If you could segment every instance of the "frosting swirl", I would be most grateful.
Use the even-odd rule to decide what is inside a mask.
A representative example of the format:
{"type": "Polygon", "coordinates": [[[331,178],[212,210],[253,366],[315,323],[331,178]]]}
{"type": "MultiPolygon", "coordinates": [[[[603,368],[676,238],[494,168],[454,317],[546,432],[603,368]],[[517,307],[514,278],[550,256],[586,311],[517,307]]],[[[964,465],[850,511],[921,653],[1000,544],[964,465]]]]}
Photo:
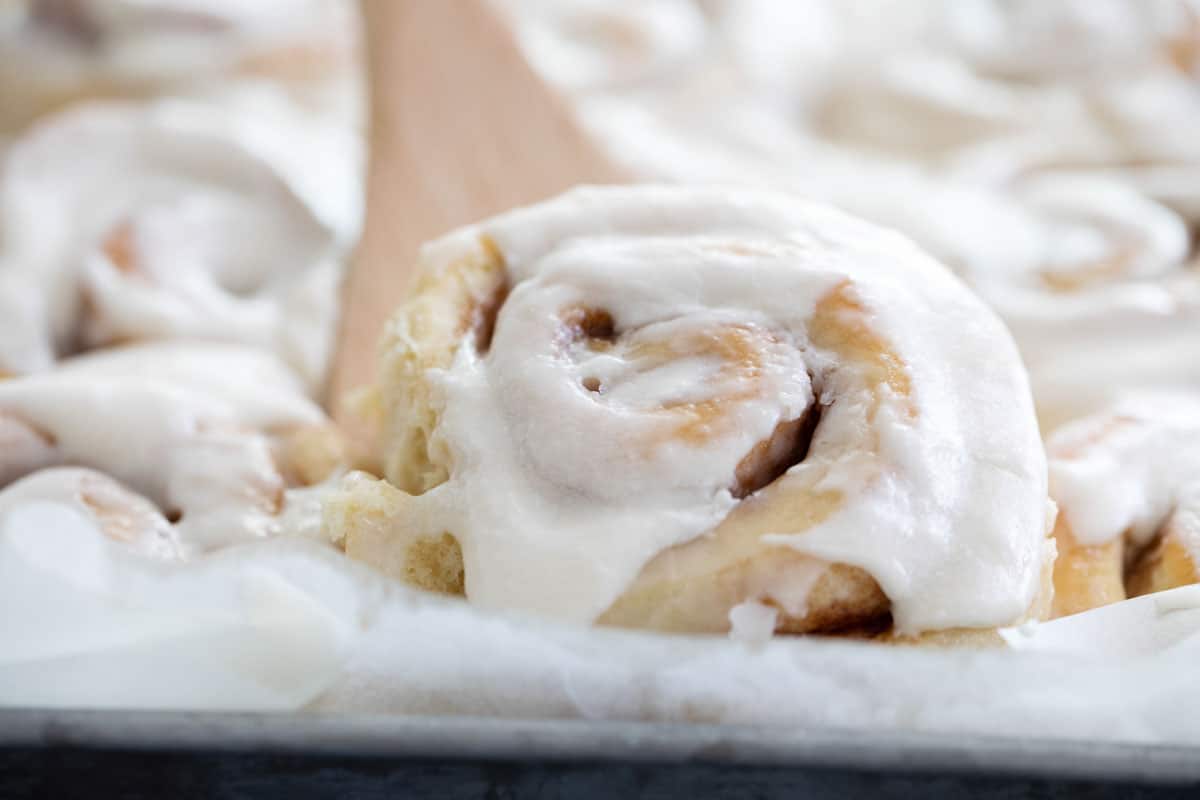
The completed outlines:
{"type": "Polygon", "coordinates": [[[1188,228],[1177,214],[1114,179],[1091,176],[1042,175],[1014,183],[1006,196],[990,196],[964,190],[930,189],[907,210],[892,197],[876,198],[868,204],[874,219],[895,221],[902,230],[921,231],[915,235],[961,274],[992,305],[1012,331],[1030,374],[1043,427],[1046,432],[1069,420],[1101,409],[1132,387],[1188,391],[1200,386],[1200,276],[1196,269],[1188,228]],[[924,216],[931,211],[944,211],[933,224],[924,216]]]}
{"type": "Polygon", "coordinates": [[[156,536],[169,518],[184,553],[203,552],[235,541],[280,533],[290,510],[296,510],[310,501],[292,488],[320,481],[335,468],[340,457],[339,440],[288,369],[265,352],[235,346],[167,343],[113,350],[68,360],[52,372],[0,381],[0,486],[27,475],[34,475],[0,493],[10,504],[51,487],[64,496],[88,496],[79,486],[85,482],[97,487],[90,496],[111,498],[102,506],[123,508],[124,522],[136,529],[126,537],[156,536]],[[113,479],[71,472],[37,472],[61,464],[81,465],[113,479]],[[149,499],[141,500],[112,481],[117,481],[149,499]]]}
{"type": "Polygon", "coordinates": [[[0,349],[0,367],[14,373],[44,367],[51,344],[60,352],[138,339],[185,338],[236,341],[275,350],[314,386],[321,380],[336,310],[336,287],[340,254],[353,233],[356,211],[353,137],[289,107],[273,94],[252,92],[210,102],[164,101],[148,104],[97,104],[74,109],[39,125],[11,148],[0,192],[4,253],[0,274],[38,288],[43,302],[31,305],[15,327],[20,340],[0,349]],[[303,159],[328,160],[327,170],[308,170],[303,159]],[[240,115],[243,104],[260,103],[257,113],[240,115]],[[342,172],[332,184],[323,179],[339,166],[342,172]]]}

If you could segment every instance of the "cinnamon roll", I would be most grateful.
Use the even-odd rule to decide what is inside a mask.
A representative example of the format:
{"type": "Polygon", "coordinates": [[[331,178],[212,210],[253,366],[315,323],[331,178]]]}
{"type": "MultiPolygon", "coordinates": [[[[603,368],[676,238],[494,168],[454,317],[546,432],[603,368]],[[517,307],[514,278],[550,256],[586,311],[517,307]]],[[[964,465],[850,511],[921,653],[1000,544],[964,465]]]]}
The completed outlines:
{"type": "Polygon", "coordinates": [[[202,552],[247,539],[262,538],[300,525],[305,514],[312,518],[318,498],[303,487],[321,482],[341,467],[341,439],[287,368],[267,353],[237,346],[169,343],[117,349],[70,359],[51,372],[0,381],[0,489],[0,499],[45,490],[76,498],[105,529],[123,526],[125,538],[145,536],[157,541],[167,529],[184,554],[202,552]],[[88,471],[54,471],[60,465],[84,466],[88,471]]]}
{"type": "Polygon", "coordinates": [[[296,98],[323,108],[351,110],[358,104],[356,24],[352,4],[331,0],[261,0],[251,3],[216,3],[199,0],[18,0],[0,5],[0,97],[6,98],[0,110],[0,131],[18,129],[42,115],[86,99],[148,96],[194,90],[218,81],[267,80],[286,89],[296,98]]]}
{"type": "Polygon", "coordinates": [[[336,311],[336,290],[341,255],[353,237],[357,217],[355,136],[297,110],[271,93],[230,93],[204,102],[168,100],[145,104],[110,103],[81,106],[39,124],[11,148],[0,188],[1,279],[29,285],[38,302],[18,301],[24,310],[5,334],[21,340],[0,348],[0,368],[17,374],[46,366],[53,354],[137,340],[183,338],[244,342],[275,351],[316,387],[322,377],[336,311]]]}
{"type": "Polygon", "coordinates": [[[1104,409],[1128,387],[1169,391],[1200,390],[1200,278],[1187,225],[1176,213],[1115,180],[1092,177],[1043,176],[1018,181],[1005,201],[1014,212],[1008,225],[998,224],[991,234],[965,244],[958,266],[971,285],[992,305],[1012,331],[1030,374],[1044,431],[1049,431],[1072,419],[1104,409]],[[1110,379],[1115,370],[1122,376],[1120,382],[1110,379]]]}
{"type": "Polygon", "coordinates": [[[425,247],[414,296],[391,321],[382,343],[377,397],[386,482],[355,474],[326,503],[326,527],[351,556],[422,587],[464,595],[482,608],[519,610],[569,621],[671,631],[723,631],[753,603],[775,610],[773,631],[797,633],[885,630],[898,637],[961,629],[990,629],[1038,613],[1043,572],[1050,560],[1044,463],[1025,372],[1001,323],[943,268],[904,239],[826,208],[767,193],[655,187],[585,189],[463,229],[425,247]]]}
{"type": "Polygon", "coordinates": [[[80,515],[108,539],[146,557],[164,561],[180,560],[184,552],[176,529],[152,502],[101,472],[89,469],[70,467],[57,467],[37,471],[0,490],[0,518],[13,509],[33,503],[50,503],[66,507],[80,515]]]}
{"type": "Polygon", "coordinates": [[[907,232],[958,273],[1000,315],[1013,334],[1030,375],[1042,428],[1046,433],[1071,420],[1103,409],[1131,386],[1160,391],[1200,391],[1200,273],[1188,227],[1178,214],[1117,180],[1092,176],[1040,175],[1014,182],[1003,194],[900,175],[873,183],[871,193],[844,197],[843,205],[867,218],[907,232]],[[1110,379],[1114,371],[1122,376],[1121,382],[1110,379]]]}
{"type": "Polygon", "coordinates": [[[943,5],[908,37],[892,43],[873,58],[854,61],[834,73],[813,109],[812,122],[821,135],[860,148],[988,179],[1053,168],[1161,170],[1195,165],[1200,149],[1189,131],[1200,117],[1200,102],[1193,89],[1200,49],[1200,6],[1190,0],[1151,0],[1147,2],[1072,0],[1061,2],[972,0],[943,5]]]}
{"type": "Polygon", "coordinates": [[[1051,493],[1061,508],[1055,532],[1059,553],[1054,572],[1054,615],[1067,615],[1134,596],[1200,582],[1200,401],[1191,396],[1154,396],[1128,397],[1105,411],[1077,421],[1059,430],[1047,443],[1051,493]]]}

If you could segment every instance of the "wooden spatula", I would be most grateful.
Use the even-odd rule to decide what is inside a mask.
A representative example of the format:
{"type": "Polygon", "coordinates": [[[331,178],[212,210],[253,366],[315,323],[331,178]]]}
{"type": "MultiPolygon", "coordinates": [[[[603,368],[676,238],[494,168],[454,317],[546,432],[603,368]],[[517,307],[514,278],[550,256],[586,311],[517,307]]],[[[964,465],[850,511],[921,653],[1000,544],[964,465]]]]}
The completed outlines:
{"type": "Polygon", "coordinates": [[[331,372],[329,399],[335,419],[354,429],[344,401],[348,391],[372,381],[378,339],[384,322],[404,298],[420,244],[457,226],[553,195],[577,183],[610,183],[623,178],[579,128],[561,99],[534,74],[515,43],[512,31],[486,0],[363,0],[370,93],[370,151],[365,230],[344,288],[340,331],[331,372]]]}

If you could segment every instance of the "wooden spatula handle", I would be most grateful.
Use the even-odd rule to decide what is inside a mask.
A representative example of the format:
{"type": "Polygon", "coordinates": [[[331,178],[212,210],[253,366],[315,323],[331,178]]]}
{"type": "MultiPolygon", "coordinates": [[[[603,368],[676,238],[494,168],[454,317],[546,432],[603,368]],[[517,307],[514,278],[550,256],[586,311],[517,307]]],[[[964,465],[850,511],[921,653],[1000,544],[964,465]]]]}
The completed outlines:
{"type": "Polygon", "coordinates": [[[620,181],[620,176],[581,131],[563,102],[532,72],[506,23],[485,0],[363,0],[370,91],[370,154],[365,230],[344,288],[342,326],[330,384],[330,400],[336,417],[345,420],[341,401],[346,391],[372,380],[377,338],[386,319],[402,300],[420,244],[456,226],[547,197],[578,183],[620,181]]]}

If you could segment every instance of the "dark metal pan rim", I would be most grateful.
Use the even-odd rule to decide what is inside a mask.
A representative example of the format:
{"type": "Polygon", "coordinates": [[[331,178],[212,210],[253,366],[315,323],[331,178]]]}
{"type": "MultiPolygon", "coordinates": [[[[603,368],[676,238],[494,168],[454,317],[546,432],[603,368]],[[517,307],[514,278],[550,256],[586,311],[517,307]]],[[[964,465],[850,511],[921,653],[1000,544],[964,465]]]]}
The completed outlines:
{"type": "Polygon", "coordinates": [[[373,758],[565,762],[572,761],[741,764],[926,774],[994,775],[1167,784],[1200,783],[1200,747],[1138,743],[1122,743],[845,729],[569,720],[521,720],[469,717],[323,714],[24,709],[0,709],[0,748],[93,749],[152,751],[267,752],[373,758]]]}

